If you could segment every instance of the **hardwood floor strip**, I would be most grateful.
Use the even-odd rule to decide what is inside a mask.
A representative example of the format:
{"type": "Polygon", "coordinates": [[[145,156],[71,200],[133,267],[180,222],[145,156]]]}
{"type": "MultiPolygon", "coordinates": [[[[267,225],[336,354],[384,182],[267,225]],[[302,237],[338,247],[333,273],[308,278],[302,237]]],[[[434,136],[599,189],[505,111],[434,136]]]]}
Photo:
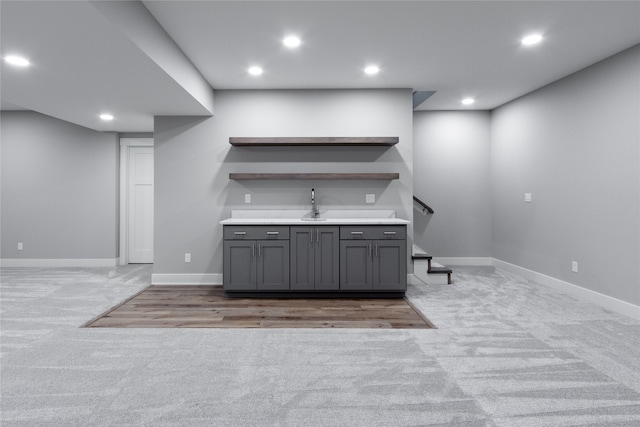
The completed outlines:
{"type": "Polygon", "coordinates": [[[426,329],[435,327],[407,299],[319,298],[302,299],[280,298],[267,299],[249,298],[226,298],[221,286],[186,286],[152,285],[114,307],[101,316],[87,323],[84,327],[121,328],[365,328],[426,329]]]}
{"type": "Polygon", "coordinates": [[[412,302],[405,297],[404,299],[406,302],[422,320],[432,329],[437,329],[437,327],[425,316],[423,314],[420,310],[418,310],[412,302]]]}
{"type": "Polygon", "coordinates": [[[80,327],[90,327],[91,324],[105,316],[116,310],[130,301],[142,294],[152,286],[151,284],[145,288],[134,294],[120,303],[113,307],[104,313],[90,320],[80,327]]]}
{"type": "Polygon", "coordinates": [[[349,328],[386,329],[392,328],[392,326],[389,322],[383,321],[353,322],[337,321],[328,321],[320,320],[316,321],[308,320],[301,320],[296,322],[284,321],[265,320],[260,323],[260,327],[265,328],[349,328]]]}

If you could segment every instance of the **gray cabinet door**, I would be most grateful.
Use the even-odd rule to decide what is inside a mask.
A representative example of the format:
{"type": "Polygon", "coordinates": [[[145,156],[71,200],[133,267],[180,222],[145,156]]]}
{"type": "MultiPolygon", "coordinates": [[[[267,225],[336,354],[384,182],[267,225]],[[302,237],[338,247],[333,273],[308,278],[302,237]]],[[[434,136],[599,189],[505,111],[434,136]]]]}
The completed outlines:
{"type": "Polygon", "coordinates": [[[316,290],[340,290],[340,273],[339,269],[340,263],[339,252],[340,248],[339,231],[339,227],[316,227],[315,232],[314,277],[315,287],[316,290]]]}
{"type": "Polygon", "coordinates": [[[406,240],[373,240],[373,289],[383,291],[405,291],[407,286],[406,281],[407,274],[406,245],[406,240]]]}
{"type": "Polygon", "coordinates": [[[289,290],[289,240],[259,240],[257,243],[257,290],[289,290]]]}
{"type": "Polygon", "coordinates": [[[224,263],[223,286],[225,290],[234,291],[256,290],[256,286],[257,282],[256,278],[255,253],[255,241],[224,241],[224,263]]]}
{"type": "Polygon", "coordinates": [[[373,290],[373,269],[371,252],[372,250],[372,242],[367,240],[342,240],[340,243],[340,290],[373,290]]]}
{"type": "Polygon", "coordinates": [[[291,227],[291,290],[339,290],[339,227],[291,227]]]}
{"type": "Polygon", "coordinates": [[[290,236],[291,250],[290,259],[291,273],[290,277],[291,283],[291,290],[298,290],[303,291],[310,290],[314,290],[315,284],[315,274],[314,270],[315,258],[315,247],[312,239],[314,231],[314,227],[291,227],[290,236]]]}

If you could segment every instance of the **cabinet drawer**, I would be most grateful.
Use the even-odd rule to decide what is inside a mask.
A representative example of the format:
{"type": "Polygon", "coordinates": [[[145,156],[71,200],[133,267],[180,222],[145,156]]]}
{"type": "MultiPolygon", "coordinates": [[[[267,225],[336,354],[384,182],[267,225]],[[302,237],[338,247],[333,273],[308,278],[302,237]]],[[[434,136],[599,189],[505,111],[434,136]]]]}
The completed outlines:
{"type": "Polygon", "coordinates": [[[406,239],[406,226],[400,225],[385,226],[383,225],[378,226],[376,225],[370,225],[366,226],[346,226],[340,227],[340,240],[362,239],[373,240],[389,239],[393,240],[400,239],[406,239]]]}
{"type": "Polygon", "coordinates": [[[234,226],[228,225],[230,226],[224,226],[224,240],[289,240],[289,226],[234,226]]]}

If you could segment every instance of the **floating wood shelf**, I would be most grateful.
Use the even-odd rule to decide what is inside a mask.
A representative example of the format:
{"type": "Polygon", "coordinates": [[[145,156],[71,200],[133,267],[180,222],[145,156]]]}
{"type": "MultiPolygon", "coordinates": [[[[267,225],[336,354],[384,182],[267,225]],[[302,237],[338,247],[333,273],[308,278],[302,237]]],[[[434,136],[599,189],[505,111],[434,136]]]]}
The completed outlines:
{"type": "Polygon", "coordinates": [[[399,173],[229,173],[229,179],[234,180],[392,180],[399,179],[399,173]]]}
{"type": "Polygon", "coordinates": [[[229,144],[236,146],[391,146],[396,144],[400,141],[398,137],[229,137],[229,144]]]}

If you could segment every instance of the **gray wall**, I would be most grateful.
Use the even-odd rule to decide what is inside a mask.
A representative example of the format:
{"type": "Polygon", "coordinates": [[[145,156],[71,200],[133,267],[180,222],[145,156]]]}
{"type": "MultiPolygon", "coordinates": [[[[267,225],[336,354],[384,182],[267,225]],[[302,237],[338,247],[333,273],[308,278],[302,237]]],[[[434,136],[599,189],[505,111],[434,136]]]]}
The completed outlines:
{"type": "Polygon", "coordinates": [[[420,209],[414,213],[414,239],[418,246],[435,256],[442,257],[491,257],[491,193],[490,170],[490,113],[483,111],[453,111],[437,112],[421,111],[414,113],[414,191],[417,197],[434,209],[435,215],[423,215],[420,209]]]}
{"type": "Polygon", "coordinates": [[[624,52],[499,108],[493,112],[491,159],[493,198],[493,257],[521,266],[636,305],[640,304],[640,151],[640,46],[624,52]],[[525,192],[532,192],[533,203],[523,203],[525,192]],[[579,262],[579,273],[571,273],[571,261],[579,262]]]}
{"type": "MultiPolygon", "coordinates": [[[[221,231],[218,221],[228,217],[231,209],[309,209],[309,188],[316,187],[321,208],[397,209],[399,218],[414,219],[416,243],[437,256],[466,257],[493,257],[638,305],[640,295],[640,46],[622,53],[490,112],[411,112],[410,90],[244,91],[217,91],[215,118],[157,117],[155,121],[156,164],[155,273],[219,274],[222,270],[221,231]],[[391,148],[239,148],[228,145],[228,136],[361,136],[365,135],[400,136],[400,144],[391,148]],[[400,172],[401,180],[387,182],[228,181],[229,172],[400,172]],[[428,218],[413,209],[411,198],[414,192],[437,211],[428,218]],[[364,204],[365,193],[376,193],[376,205],[364,204]],[[579,273],[571,273],[571,261],[579,261],[579,273]],[[533,193],[533,203],[524,203],[524,192],[533,193]],[[244,204],[244,193],[252,193],[253,204],[244,204]],[[184,252],[192,253],[193,263],[184,264],[184,252]]],[[[2,112],[1,117],[1,259],[108,259],[117,257],[118,137],[114,134],[100,133],[32,112],[2,112]],[[20,240],[26,245],[23,252],[16,251],[20,240]]]]}
{"type": "Polygon", "coordinates": [[[154,274],[222,274],[222,228],[218,222],[229,217],[231,209],[310,209],[310,188],[315,187],[320,209],[396,209],[398,217],[412,220],[412,96],[410,90],[396,89],[392,90],[330,90],[216,91],[216,116],[211,118],[183,117],[155,117],[155,205],[154,274]],[[399,136],[400,143],[390,148],[366,147],[291,147],[251,148],[231,147],[228,141],[230,136],[399,136]],[[390,181],[229,181],[229,172],[400,172],[400,180],[390,181]],[[375,205],[365,203],[365,193],[376,193],[375,205]],[[184,263],[184,252],[192,253],[192,263],[184,263]],[[244,204],[245,193],[252,193],[252,204],[244,204]]]}
{"type": "Polygon", "coordinates": [[[23,258],[28,259],[115,259],[117,255],[117,229],[118,139],[116,133],[101,133],[33,112],[2,112],[0,116],[1,182],[1,259],[23,258]],[[24,251],[17,251],[17,242],[24,242],[24,251]]]}

